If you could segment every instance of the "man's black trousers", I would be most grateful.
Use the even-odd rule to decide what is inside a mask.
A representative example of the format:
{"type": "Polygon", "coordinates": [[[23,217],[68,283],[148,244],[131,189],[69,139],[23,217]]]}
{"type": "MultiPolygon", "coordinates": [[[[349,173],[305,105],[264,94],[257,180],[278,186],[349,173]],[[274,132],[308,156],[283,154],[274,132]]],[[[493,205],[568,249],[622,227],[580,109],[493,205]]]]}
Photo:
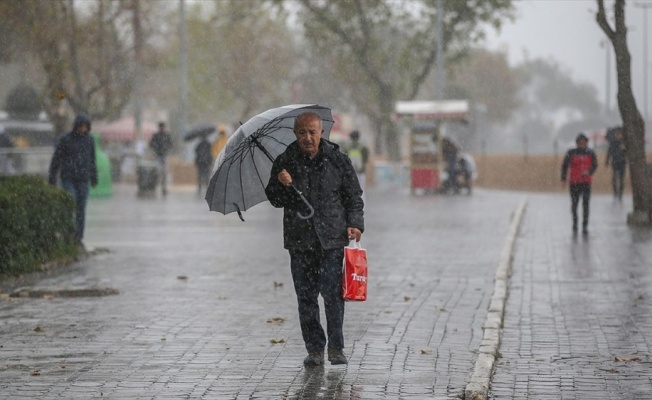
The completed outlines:
{"type": "Polygon", "coordinates": [[[344,303],[342,289],[342,282],[343,248],[328,250],[318,249],[311,250],[290,250],[292,276],[297,297],[301,331],[308,352],[323,352],[327,343],[329,349],[342,349],[344,345],[343,335],[344,303]],[[323,296],[327,326],[327,337],[324,333],[320,320],[320,313],[318,299],[319,294],[323,296]]]}
{"type": "Polygon", "coordinates": [[[577,229],[578,216],[577,215],[577,210],[580,196],[582,197],[583,219],[583,226],[585,229],[588,225],[589,213],[589,204],[591,192],[591,184],[571,184],[570,187],[571,203],[571,207],[573,222],[573,228],[577,229]]]}

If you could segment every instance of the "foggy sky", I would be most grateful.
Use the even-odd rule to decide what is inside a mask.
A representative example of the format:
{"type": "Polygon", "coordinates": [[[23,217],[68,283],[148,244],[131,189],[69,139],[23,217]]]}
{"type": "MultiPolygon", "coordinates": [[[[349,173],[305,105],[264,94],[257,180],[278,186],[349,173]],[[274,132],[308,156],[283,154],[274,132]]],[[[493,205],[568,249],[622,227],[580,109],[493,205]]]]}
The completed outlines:
{"type": "MultiPolygon", "coordinates": [[[[594,85],[598,91],[600,102],[605,103],[607,82],[605,49],[599,45],[606,37],[594,19],[598,3],[594,0],[516,0],[517,17],[514,22],[505,24],[500,34],[488,30],[487,44],[490,49],[507,49],[510,62],[513,66],[528,58],[551,58],[571,73],[574,80],[588,82],[594,85]]],[[[643,3],[652,6],[652,0],[638,1],[627,1],[625,18],[628,28],[628,42],[632,60],[632,75],[634,91],[639,109],[644,116],[643,104],[643,9],[635,6],[643,3]]],[[[649,61],[652,57],[652,8],[648,8],[648,26],[648,55],[648,116],[652,118],[652,66],[649,61]]],[[[613,51],[610,47],[611,54],[610,83],[610,106],[614,109],[616,102],[616,78],[613,51]]],[[[611,10],[613,1],[605,0],[606,6],[611,10]]]]}

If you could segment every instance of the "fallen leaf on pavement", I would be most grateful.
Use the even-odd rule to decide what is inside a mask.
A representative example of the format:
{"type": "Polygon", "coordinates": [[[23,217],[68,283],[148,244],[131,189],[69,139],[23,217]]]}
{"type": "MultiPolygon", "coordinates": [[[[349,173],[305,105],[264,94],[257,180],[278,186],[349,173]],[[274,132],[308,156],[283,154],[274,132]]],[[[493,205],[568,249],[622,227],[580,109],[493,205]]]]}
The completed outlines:
{"type": "Polygon", "coordinates": [[[33,371],[32,371],[30,375],[33,376],[40,376],[41,374],[40,370],[35,370],[33,371]]]}
{"type": "Polygon", "coordinates": [[[188,278],[188,277],[184,275],[181,275],[177,276],[177,279],[180,280],[187,280],[188,278]]]}
{"type": "Polygon", "coordinates": [[[404,296],[404,301],[408,301],[412,299],[411,298],[410,296],[404,296]]]}
{"type": "Polygon", "coordinates": [[[274,281],[274,287],[276,288],[283,287],[283,283],[282,282],[278,282],[274,281]]]}
{"type": "Polygon", "coordinates": [[[45,294],[44,296],[43,294],[43,299],[47,300],[51,300],[55,297],[53,295],[49,294],[45,294]]]}
{"type": "Polygon", "coordinates": [[[38,325],[35,329],[34,327],[34,332],[41,333],[39,332],[44,332],[43,328],[39,326],[38,325]]]}
{"type": "Polygon", "coordinates": [[[274,317],[267,320],[267,323],[274,323],[279,324],[284,322],[284,318],[280,317],[274,317]]]}
{"type": "Polygon", "coordinates": [[[275,340],[277,339],[270,339],[270,343],[273,344],[280,344],[285,343],[285,340],[283,339],[275,340]]]}
{"type": "Polygon", "coordinates": [[[432,354],[433,350],[429,348],[425,348],[421,349],[421,354],[432,354]]]}
{"type": "Polygon", "coordinates": [[[640,358],[635,356],[625,357],[620,357],[616,356],[614,359],[614,361],[619,362],[631,362],[640,361],[640,358]]]}
{"type": "Polygon", "coordinates": [[[3,365],[5,366],[0,366],[0,371],[4,371],[10,368],[10,365],[3,365]]]}

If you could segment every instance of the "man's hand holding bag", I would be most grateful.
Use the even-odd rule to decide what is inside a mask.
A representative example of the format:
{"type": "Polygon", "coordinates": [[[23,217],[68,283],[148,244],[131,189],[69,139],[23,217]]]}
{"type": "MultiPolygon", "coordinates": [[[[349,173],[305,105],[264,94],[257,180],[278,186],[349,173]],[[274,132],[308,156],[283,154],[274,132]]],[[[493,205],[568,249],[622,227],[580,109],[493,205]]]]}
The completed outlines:
{"type": "Polygon", "coordinates": [[[368,274],[367,263],[367,255],[366,250],[361,247],[360,242],[351,241],[349,245],[344,248],[343,273],[343,296],[345,301],[365,301],[367,297],[367,278],[368,274]]]}

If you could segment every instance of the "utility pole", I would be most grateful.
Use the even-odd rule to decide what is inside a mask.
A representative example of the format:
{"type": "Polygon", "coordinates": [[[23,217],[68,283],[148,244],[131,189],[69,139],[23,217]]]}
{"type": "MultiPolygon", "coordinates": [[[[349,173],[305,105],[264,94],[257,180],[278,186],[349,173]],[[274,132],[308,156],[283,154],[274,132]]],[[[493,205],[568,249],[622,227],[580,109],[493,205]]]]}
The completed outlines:
{"type": "Polygon", "coordinates": [[[144,142],[142,128],[142,69],[141,64],[143,41],[139,0],[133,0],[132,6],[133,18],[134,50],[134,111],[136,155],[137,159],[137,166],[140,166],[141,159],[144,152],[144,142]]]}
{"type": "Polygon", "coordinates": [[[443,16],[444,12],[443,5],[443,0],[437,0],[436,7],[437,7],[436,22],[437,47],[436,48],[436,100],[444,100],[445,82],[445,77],[444,70],[445,66],[444,61],[443,38],[443,16]]]}
{"type": "Polygon", "coordinates": [[[185,0],[179,0],[179,20],[178,24],[180,47],[179,61],[180,75],[180,93],[179,116],[179,134],[182,135],[186,131],[187,115],[187,106],[188,92],[187,75],[188,55],[186,39],[185,14],[185,0]]]}

